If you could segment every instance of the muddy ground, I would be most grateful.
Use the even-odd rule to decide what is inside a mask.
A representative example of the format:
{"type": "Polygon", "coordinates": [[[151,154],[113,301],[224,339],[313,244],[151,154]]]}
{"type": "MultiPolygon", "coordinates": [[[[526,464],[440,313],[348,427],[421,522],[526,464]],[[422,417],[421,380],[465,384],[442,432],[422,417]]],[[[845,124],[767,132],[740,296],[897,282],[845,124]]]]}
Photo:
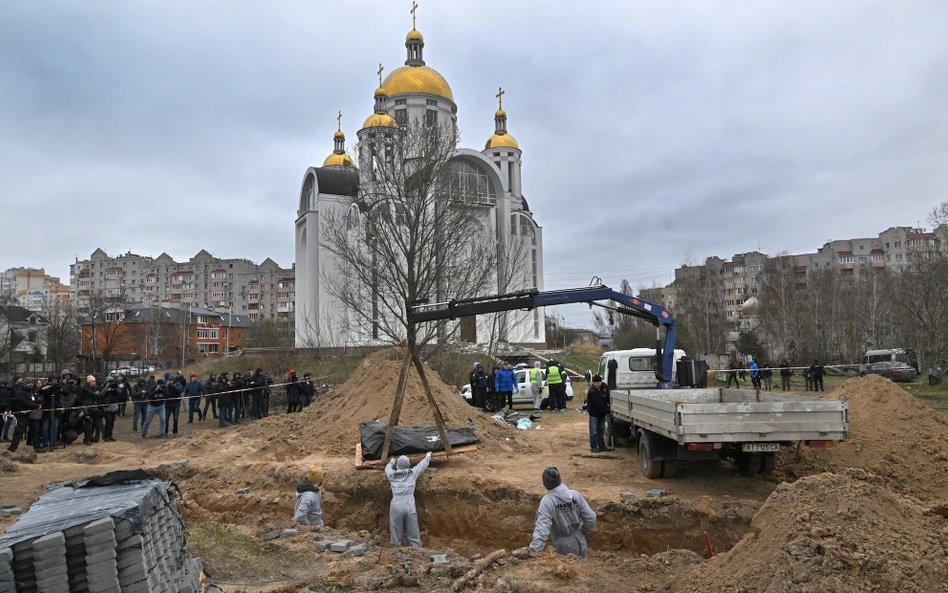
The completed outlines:
{"type": "MultiPolygon", "coordinates": [[[[176,484],[181,492],[179,507],[189,529],[189,549],[204,560],[209,581],[224,591],[313,590],[368,591],[380,589],[446,591],[481,558],[499,549],[512,551],[528,544],[539,499],[544,492],[539,475],[549,464],[560,468],[565,483],[583,493],[599,517],[588,562],[546,554],[518,557],[506,555],[467,585],[499,591],[663,591],[685,593],[704,591],[937,591],[948,581],[948,422],[887,380],[872,376],[851,381],[829,396],[849,401],[852,439],[831,450],[784,450],[772,477],[741,477],[731,463],[682,464],[676,479],[647,480],[639,473],[636,455],[629,447],[603,454],[589,454],[586,417],[577,411],[543,415],[535,431],[502,428],[460,400],[453,388],[432,377],[435,396],[449,425],[474,424],[483,442],[475,452],[434,461],[417,485],[417,500],[425,549],[394,548],[387,542],[389,488],[381,469],[356,469],[354,455],[359,421],[388,418],[400,353],[383,351],[369,358],[359,373],[298,415],[275,415],[252,424],[220,429],[210,421],[183,425],[179,437],[145,440],[130,432],[131,417],[119,418],[116,443],[74,446],[46,454],[21,453],[0,458],[0,503],[28,506],[50,482],[83,478],[112,470],[143,467],[176,484]],[[325,469],[323,505],[327,528],[318,533],[303,529],[298,536],[263,542],[261,534],[291,526],[295,481],[314,465],[325,469]],[[350,558],[314,550],[314,539],[345,539],[368,544],[365,557],[350,558]],[[428,554],[448,553],[449,565],[433,565],[428,554]],[[709,560],[705,551],[705,531],[718,555],[709,560]],[[646,498],[646,489],[666,488],[666,497],[646,498]],[[637,494],[634,502],[619,499],[625,490],[637,494]]],[[[416,377],[410,378],[402,424],[430,423],[430,415],[416,377]]]]}

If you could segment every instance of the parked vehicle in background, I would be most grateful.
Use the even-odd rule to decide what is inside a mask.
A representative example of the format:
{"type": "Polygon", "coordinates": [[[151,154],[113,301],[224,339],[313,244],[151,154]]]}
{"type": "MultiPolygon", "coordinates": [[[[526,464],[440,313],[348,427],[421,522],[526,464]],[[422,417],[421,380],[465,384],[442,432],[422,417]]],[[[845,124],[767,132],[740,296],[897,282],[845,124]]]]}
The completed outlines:
{"type": "MultiPolygon", "coordinates": [[[[529,376],[530,368],[533,368],[525,365],[517,365],[515,375],[519,391],[513,394],[513,404],[529,404],[532,409],[533,404],[533,399],[529,376]]],[[[460,395],[469,403],[473,405],[471,389],[470,384],[466,384],[461,387],[460,395]]],[[[572,401],[574,396],[574,391],[568,373],[565,377],[567,402],[572,401]]],[[[549,393],[544,369],[541,369],[542,376],[542,380],[541,384],[542,388],[541,395],[544,400],[548,397],[549,393]]]]}
{"type": "Polygon", "coordinates": [[[914,368],[918,372],[918,360],[915,351],[910,349],[896,348],[888,349],[870,350],[865,353],[860,365],[860,374],[863,375],[869,373],[869,367],[874,364],[880,362],[903,363],[914,368]]]}
{"type": "Polygon", "coordinates": [[[874,363],[869,366],[864,374],[876,374],[897,382],[913,382],[917,380],[919,375],[917,371],[911,366],[906,363],[883,361],[874,363]]]}

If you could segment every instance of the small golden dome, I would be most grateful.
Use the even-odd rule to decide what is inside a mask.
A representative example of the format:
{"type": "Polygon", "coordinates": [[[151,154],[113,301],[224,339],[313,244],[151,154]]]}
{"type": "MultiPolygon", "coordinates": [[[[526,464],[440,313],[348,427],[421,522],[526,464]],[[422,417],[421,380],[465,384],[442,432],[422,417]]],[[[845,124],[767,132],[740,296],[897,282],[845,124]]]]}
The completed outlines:
{"type": "Polygon", "coordinates": [[[339,130],[340,131],[335,132],[333,138],[336,139],[344,139],[345,137],[344,133],[339,130]]]}
{"type": "Polygon", "coordinates": [[[520,148],[514,137],[506,133],[504,134],[495,134],[490,137],[485,145],[485,149],[505,147],[514,148],[520,148]]]}
{"type": "Polygon", "coordinates": [[[406,37],[406,42],[415,41],[419,41],[423,42],[424,40],[423,35],[418,31],[414,29],[408,33],[406,37]]]}
{"type": "Polygon", "coordinates": [[[345,153],[340,154],[334,152],[325,159],[323,165],[324,167],[335,166],[353,167],[353,160],[345,153]]]}
{"type": "Polygon", "coordinates": [[[402,66],[391,72],[385,79],[382,86],[387,92],[389,96],[406,93],[424,93],[442,97],[453,101],[453,94],[449,85],[442,75],[430,67],[424,66],[402,66]]]}
{"type": "Polygon", "coordinates": [[[495,117],[506,117],[506,112],[501,108],[502,109],[498,109],[495,113],[495,117]]]}
{"type": "Polygon", "coordinates": [[[375,90],[374,95],[375,97],[384,96],[388,97],[388,94],[384,88],[383,87],[379,87],[375,90]]]}
{"type": "Polygon", "coordinates": [[[393,128],[398,127],[397,123],[394,118],[386,113],[374,113],[366,119],[363,125],[363,129],[373,127],[391,127],[393,128]]]}

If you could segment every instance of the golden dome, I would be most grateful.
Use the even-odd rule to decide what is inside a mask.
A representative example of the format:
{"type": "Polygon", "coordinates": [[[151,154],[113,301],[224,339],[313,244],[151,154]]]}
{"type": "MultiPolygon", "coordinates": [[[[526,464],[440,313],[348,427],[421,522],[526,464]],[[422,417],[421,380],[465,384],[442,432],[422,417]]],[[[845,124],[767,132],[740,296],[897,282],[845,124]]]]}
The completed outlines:
{"type": "Polygon", "coordinates": [[[495,112],[495,117],[506,117],[506,112],[501,108],[495,112]]]}
{"type": "Polygon", "coordinates": [[[490,137],[485,145],[485,149],[505,147],[516,148],[520,148],[514,137],[506,133],[504,134],[495,134],[490,137]]]}
{"type": "Polygon", "coordinates": [[[323,165],[324,167],[333,166],[340,166],[353,167],[353,160],[345,153],[340,154],[334,152],[325,159],[323,165]]]}
{"type": "Polygon", "coordinates": [[[340,130],[336,132],[335,131],[333,138],[336,139],[340,138],[344,139],[345,137],[344,133],[340,130]]]}
{"type": "Polygon", "coordinates": [[[408,33],[406,37],[406,42],[415,41],[419,41],[423,42],[424,40],[423,35],[418,31],[414,29],[408,33]]]}
{"type": "Polygon", "coordinates": [[[385,79],[382,86],[387,92],[389,96],[405,93],[424,93],[442,97],[453,101],[453,94],[445,78],[432,68],[425,66],[402,66],[391,72],[385,79]]]}
{"type": "Polygon", "coordinates": [[[394,118],[386,113],[374,113],[365,120],[363,125],[363,129],[373,127],[398,127],[397,123],[394,118]]]}
{"type": "Polygon", "coordinates": [[[384,88],[380,87],[375,90],[374,95],[375,97],[384,96],[388,97],[388,94],[384,88]]]}

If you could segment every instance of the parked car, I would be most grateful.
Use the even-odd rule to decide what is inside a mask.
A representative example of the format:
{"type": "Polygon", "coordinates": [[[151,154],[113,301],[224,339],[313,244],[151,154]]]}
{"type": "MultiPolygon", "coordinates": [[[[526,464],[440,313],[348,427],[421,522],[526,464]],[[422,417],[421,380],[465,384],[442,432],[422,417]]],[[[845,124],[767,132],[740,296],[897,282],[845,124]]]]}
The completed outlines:
{"type": "MultiPolygon", "coordinates": [[[[515,405],[519,403],[533,405],[533,398],[529,378],[529,368],[519,365],[515,372],[519,392],[513,394],[513,401],[515,405]]],[[[473,405],[471,389],[470,384],[464,384],[461,389],[460,394],[468,403],[473,405]]],[[[566,391],[567,401],[572,401],[574,393],[570,377],[566,374],[566,391]]],[[[543,369],[543,379],[541,383],[542,387],[541,395],[545,399],[549,392],[545,375],[545,369],[543,369]]]]}
{"type": "Polygon", "coordinates": [[[864,373],[869,374],[876,374],[897,382],[915,382],[918,378],[918,372],[911,366],[905,363],[897,362],[883,361],[870,364],[864,373]]]}

